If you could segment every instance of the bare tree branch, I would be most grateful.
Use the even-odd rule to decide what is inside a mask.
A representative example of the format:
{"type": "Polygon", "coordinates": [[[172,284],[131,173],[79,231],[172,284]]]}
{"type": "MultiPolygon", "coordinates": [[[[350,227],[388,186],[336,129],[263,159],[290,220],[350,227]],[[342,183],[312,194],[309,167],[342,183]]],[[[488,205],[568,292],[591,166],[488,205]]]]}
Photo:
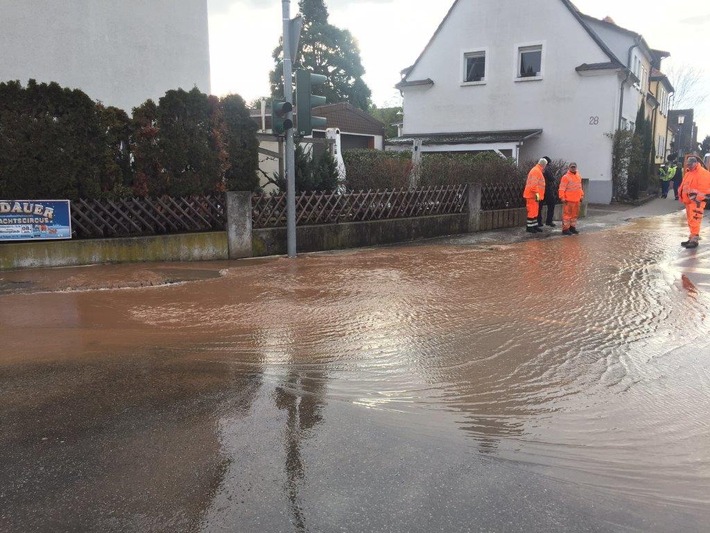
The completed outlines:
{"type": "Polygon", "coordinates": [[[694,66],[686,64],[674,64],[668,68],[665,72],[675,90],[673,96],[671,107],[674,109],[694,109],[700,107],[706,101],[708,94],[705,90],[704,85],[704,75],[703,71],[694,66]]]}

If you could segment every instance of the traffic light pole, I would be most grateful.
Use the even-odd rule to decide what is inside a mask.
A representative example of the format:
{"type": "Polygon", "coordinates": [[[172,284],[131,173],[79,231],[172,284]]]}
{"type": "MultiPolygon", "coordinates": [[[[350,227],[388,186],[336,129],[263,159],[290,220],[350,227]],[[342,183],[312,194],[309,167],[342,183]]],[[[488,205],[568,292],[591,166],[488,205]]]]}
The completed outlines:
{"type": "MultiPolygon", "coordinates": [[[[296,219],[295,196],[295,153],[293,128],[288,128],[285,133],[286,137],[285,150],[285,170],[287,186],[287,251],[290,258],[296,258],[296,219]]],[[[289,103],[293,103],[292,50],[290,8],[290,0],[282,0],[283,28],[283,64],[284,98],[289,103]]],[[[293,113],[289,112],[286,117],[293,121],[293,113]]]]}

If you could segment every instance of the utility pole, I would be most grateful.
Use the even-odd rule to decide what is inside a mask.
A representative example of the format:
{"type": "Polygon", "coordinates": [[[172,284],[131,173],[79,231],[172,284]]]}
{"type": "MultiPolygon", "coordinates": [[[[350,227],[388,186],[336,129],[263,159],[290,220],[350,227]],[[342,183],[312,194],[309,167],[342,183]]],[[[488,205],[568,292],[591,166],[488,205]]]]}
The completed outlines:
{"type": "MultiPolygon", "coordinates": [[[[296,218],[295,195],[295,159],[294,136],[293,128],[288,128],[285,133],[286,137],[285,150],[285,170],[287,186],[287,247],[288,257],[296,258],[296,218]]],[[[282,0],[283,34],[283,66],[284,98],[288,103],[293,104],[292,65],[295,50],[291,49],[294,42],[291,35],[290,0],[282,0]]],[[[293,120],[293,114],[290,110],[287,115],[288,120],[293,120]]]]}

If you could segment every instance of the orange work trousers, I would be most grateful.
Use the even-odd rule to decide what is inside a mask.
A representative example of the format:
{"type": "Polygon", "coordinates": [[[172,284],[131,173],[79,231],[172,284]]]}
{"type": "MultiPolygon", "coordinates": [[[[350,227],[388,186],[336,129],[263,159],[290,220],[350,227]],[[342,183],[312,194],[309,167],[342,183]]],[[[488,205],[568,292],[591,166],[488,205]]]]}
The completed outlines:
{"type": "Polygon", "coordinates": [[[528,220],[533,219],[537,220],[539,212],[539,202],[534,198],[526,198],[527,216],[528,220]]]}
{"type": "Polygon", "coordinates": [[[695,202],[691,200],[685,204],[688,227],[689,227],[690,235],[695,237],[699,236],[701,224],[703,217],[706,201],[695,202]]]}
{"type": "Polygon", "coordinates": [[[566,201],[563,206],[563,212],[562,216],[563,222],[563,230],[567,230],[571,227],[576,227],[577,220],[579,215],[580,206],[580,202],[574,202],[566,201]]]}

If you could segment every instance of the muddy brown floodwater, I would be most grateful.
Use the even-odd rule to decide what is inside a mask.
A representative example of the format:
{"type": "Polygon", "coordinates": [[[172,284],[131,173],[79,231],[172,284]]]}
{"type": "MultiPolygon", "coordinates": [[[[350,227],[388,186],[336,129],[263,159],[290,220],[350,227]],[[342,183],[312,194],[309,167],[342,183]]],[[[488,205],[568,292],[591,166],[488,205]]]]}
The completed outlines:
{"type": "Polygon", "coordinates": [[[0,531],[399,531],[466,530],[533,531],[704,530],[710,522],[710,333],[708,325],[710,249],[690,254],[676,246],[682,222],[668,215],[573,237],[480,245],[461,237],[415,245],[263,260],[187,265],[123,265],[49,270],[4,278],[5,294],[0,294],[0,396],[3,430],[0,437],[0,531]]]}

